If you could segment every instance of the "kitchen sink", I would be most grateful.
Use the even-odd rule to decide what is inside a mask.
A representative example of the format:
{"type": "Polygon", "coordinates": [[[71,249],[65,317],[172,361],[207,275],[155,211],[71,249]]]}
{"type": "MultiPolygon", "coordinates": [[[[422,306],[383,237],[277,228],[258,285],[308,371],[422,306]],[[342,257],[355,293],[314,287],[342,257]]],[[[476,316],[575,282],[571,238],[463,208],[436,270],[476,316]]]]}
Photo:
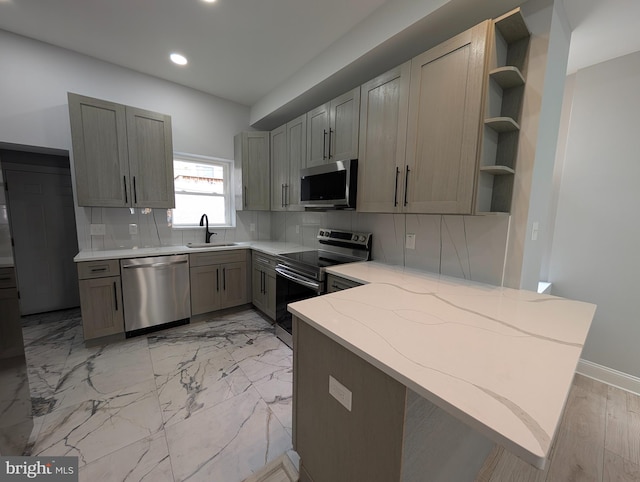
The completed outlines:
{"type": "Polygon", "coordinates": [[[188,243],[186,246],[189,248],[197,248],[218,247],[224,247],[235,246],[239,245],[239,243],[231,242],[221,242],[217,243],[215,242],[213,243],[188,243]]]}

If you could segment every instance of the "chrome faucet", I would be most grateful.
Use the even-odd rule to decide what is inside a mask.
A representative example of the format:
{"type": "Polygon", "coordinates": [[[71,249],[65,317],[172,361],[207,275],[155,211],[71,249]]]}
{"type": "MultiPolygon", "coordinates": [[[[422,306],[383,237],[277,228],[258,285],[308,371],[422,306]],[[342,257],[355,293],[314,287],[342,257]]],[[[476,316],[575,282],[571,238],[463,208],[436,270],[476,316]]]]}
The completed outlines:
{"type": "Polygon", "coordinates": [[[217,235],[217,233],[215,232],[211,232],[209,231],[208,222],[208,216],[205,214],[203,214],[200,220],[199,226],[205,226],[205,243],[210,243],[211,236],[213,235],[217,235]]]}

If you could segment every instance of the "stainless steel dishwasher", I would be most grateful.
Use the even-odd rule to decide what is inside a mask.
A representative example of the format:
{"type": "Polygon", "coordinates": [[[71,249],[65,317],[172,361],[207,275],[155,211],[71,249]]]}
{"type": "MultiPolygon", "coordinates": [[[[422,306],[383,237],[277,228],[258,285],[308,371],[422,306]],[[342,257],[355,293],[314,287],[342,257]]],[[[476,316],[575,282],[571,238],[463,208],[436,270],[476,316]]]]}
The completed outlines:
{"type": "Polygon", "coordinates": [[[125,259],[121,260],[121,270],[125,327],[127,335],[159,325],[180,321],[188,321],[191,314],[190,305],[189,264],[187,254],[178,255],[125,259]]]}

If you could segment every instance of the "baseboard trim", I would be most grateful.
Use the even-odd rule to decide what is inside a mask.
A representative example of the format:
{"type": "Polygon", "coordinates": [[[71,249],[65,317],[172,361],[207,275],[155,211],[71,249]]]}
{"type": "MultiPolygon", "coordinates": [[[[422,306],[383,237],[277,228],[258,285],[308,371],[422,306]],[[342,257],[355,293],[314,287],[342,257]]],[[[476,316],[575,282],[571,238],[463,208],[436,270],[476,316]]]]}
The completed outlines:
{"type": "Polygon", "coordinates": [[[640,395],[640,378],[582,359],[580,359],[576,371],[580,374],[627,391],[640,395]]]}

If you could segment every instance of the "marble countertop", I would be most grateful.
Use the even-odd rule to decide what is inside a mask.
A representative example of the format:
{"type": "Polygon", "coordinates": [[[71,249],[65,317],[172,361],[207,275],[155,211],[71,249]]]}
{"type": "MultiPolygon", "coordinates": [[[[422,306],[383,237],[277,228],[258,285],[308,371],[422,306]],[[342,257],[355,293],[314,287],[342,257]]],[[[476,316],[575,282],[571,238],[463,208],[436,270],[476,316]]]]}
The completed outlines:
{"type": "Polygon", "coordinates": [[[366,285],[290,304],[289,311],[351,351],[441,408],[536,467],[543,468],[562,414],[575,371],[596,307],[592,304],[524,291],[488,285],[371,262],[338,265],[326,271],[366,285]]]}
{"type": "Polygon", "coordinates": [[[152,256],[158,256],[175,254],[192,253],[207,251],[214,251],[244,249],[251,249],[263,252],[270,255],[276,255],[286,253],[312,250],[313,248],[307,247],[292,243],[269,241],[253,241],[251,242],[242,242],[229,246],[217,246],[213,244],[205,247],[191,248],[184,245],[180,246],[168,246],[125,249],[103,250],[81,250],[74,258],[74,262],[79,262],[112,259],[119,259],[152,256]]]}

